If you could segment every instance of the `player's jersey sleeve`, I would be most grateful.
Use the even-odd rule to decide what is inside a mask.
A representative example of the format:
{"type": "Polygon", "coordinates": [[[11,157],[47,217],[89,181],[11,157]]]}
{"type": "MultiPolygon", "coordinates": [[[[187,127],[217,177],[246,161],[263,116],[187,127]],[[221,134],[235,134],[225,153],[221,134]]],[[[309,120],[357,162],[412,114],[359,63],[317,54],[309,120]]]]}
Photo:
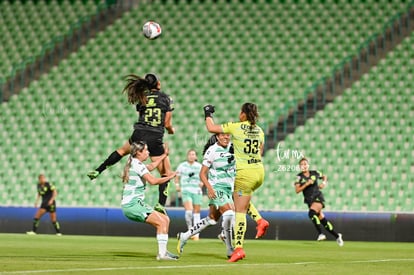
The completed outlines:
{"type": "Polygon", "coordinates": [[[233,134],[234,132],[237,128],[239,123],[231,122],[226,122],[228,123],[221,124],[221,125],[223,132],[224,133],[233,134]]]}
{"type": "Polygon", "coordinates": [[[213,145],[214,146],[210,146],[205,153],[203,158],[202,165],[203,165],[209,168],[211,167],[215,157],[214,153],[215,149],[214,151],[215,146],[213,145]]]}
{"type": "Polygon", "coordinates": [[[133,179],[138,177],[141,178],[146,174],[150,172],[149,171],[146,166],[146,165],[134,159],[133,159],[130,170],[130,178],[133,179]]]}
{"type": "Polygon", "coordinates": [[[167,99],[167,103],[168,109],[167,107],[167,112],[172,112],[174,109],[174,101],[170,96],[166,95],[167,99]]]}
{"type": "Polygon", "coordinates": [[[49,184],[49,189],[52,191],[56,190],[56,188],[54,184],[50,183],[49,184]]]}

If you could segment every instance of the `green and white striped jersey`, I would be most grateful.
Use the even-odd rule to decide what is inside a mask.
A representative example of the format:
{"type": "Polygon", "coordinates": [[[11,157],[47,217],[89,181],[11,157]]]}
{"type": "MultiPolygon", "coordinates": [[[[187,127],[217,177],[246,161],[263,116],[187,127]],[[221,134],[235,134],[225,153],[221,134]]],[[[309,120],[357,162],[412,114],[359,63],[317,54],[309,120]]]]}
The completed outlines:
{"type": "Polygon", "coordinates": [[[145,194],[146,184],[142,177],[150,171],[146,167],[146,165],[137,159],[133,157],[129,171],[129,178],[128,183],[124,184],[121,206],[130,203],[134,198],[138,198],[142,200],[146,199],[145,198],[145,194]]]}
{"type": "Polygon", "coordinates": [[[235,160],[234,155],[229,152],[231,145],[230,143],[225,149],[217,143],[208,148],[204,156],[202,164],[205,166],[209,167],[208,182],[214,187],[220,187],[227,188],[231,187],[232,192],[234,189],[234,182],[236,174],[235,165],[235,160]]]}
{"type": "Polygon", "coordinates": [[[202,191],[200,187],[200,179],[199,174],[202,166],[199,162],[195,161],[195,162],[191,164],[187,161],[180,163],[176,170],[180,179],[181,192],[188,192],[196,194],[200,194],[202,191]]]}

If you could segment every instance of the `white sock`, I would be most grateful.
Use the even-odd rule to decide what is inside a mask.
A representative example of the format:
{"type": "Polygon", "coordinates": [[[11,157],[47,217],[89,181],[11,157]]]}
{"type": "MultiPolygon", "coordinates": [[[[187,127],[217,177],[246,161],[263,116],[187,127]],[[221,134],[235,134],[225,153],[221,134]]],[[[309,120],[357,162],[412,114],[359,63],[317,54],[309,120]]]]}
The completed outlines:
{"type": "Polygon", "coordinates": [[[185,220],[187,225],[187,229],[190,229],[193,225],[192,221],[193,219],[193,214],[192,210],[186,210],[185,213],[185,220]]]}
{"type": "Polygon", "coordinates": [[[223,222],[222,222],[225,239],[227,250],[229,250],[233,249],[232,242],[232,233],[234,218],[235,215],[233,210],[227,210],[222,214],[223,222]]]}
{"type": "Polygon", "coordinates": [[[157,234],[156,236],[158,244],[158,251],[159,255],[165,255],[167,251],[168,235],[169,234],[157,234]]]}
{"type": "Polygon", "coordinates": [[[215,225],[216,223],[217,222],[212,219],[211,219],[208,217],[202,219],[196,224],[186,232],[182,234],[183,239],[187,240],[192,236],[199,233],[206,228],[211,225],[215,225]]]}
{"type": "MultiPolygon", "coordinates": [[[[193,223],[194,225],[198,223],[200,220],[200,213],[194,213],[193,216],[193,223]]],[[[199,237],[199,234],[195,234],[194,236],[199,237]]]]}

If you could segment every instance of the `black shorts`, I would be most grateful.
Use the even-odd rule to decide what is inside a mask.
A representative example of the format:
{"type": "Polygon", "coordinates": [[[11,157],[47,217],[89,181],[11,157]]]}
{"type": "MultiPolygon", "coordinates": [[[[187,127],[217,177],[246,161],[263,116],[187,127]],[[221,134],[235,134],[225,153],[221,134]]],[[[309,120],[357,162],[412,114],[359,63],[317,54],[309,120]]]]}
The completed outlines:
{"type": "Polygon", "coordinates": [[[314,202],[318,202],[321,203],[323,208],[325,207],[325,200],[323,194],[320,194],[315,196],[309,197],[305,197],[304,202],[309,206],[307,207],[311,207],[311,206],[314,202]]]}
{"type": "Polygon", "coordinates": [[[157,131],[153,131],[143,128],[141,129],[135,129],[130,138],[129,141],[130,144],[134,142],[142,141],[146,143],[147,145],[150,156],[159,156],[163,154],[164,153],[163,138],[164,133],[160,133],[157,131]]]}
{"type": "Polygon", "coordinates": [[[43,201],[40,207],[40,208],[44,209],[48,212],[53,213],[56,211],[56,201],[55,201],[50,205],[48,205],[48,201],[45,201],[44,203],[43,201]]]}

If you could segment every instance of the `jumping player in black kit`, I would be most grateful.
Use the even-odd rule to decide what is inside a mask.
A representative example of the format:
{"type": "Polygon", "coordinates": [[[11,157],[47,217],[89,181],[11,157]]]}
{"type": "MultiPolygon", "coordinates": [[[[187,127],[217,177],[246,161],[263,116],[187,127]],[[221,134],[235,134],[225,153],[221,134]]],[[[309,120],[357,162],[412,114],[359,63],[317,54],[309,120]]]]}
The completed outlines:
{"type": "MultiPolygon", "coordinates": [[[[127,83],[123,91],[127,94],[129,104],[136,104],[136,109],[139,114],[138,121],[134,125],[134,130],[129,140],[125,142],[123,146],[110,154],[106,160],[96,169],[88,173],[88,177],[92,180],[98,177],[105,169],[121,160],[123,156],[130,154],[130,145],[134,142],[143,141],[147,144],[150,155],[151,161],[154,162],[164,154],[164,148],[163,139],[165,128],[169,134],[174,134],[174,130],[172,123],[173,100],[168,95],[161,91],[161,83],[155,74],[148,74],[143,78],[131,74],[126,77],[127,83]]],[[[168,193],[168,182],[159,186],[159,199],[157,204],[154,209],[165,214],[165,205],[168,193]]],[[[168,156],[159,164],[157,168],[161,176],[168,176],[171,172],[171,165],[168,156]]]]}
{"type": "Polygon", "coordinates": [[[60,226],[56,218],[56,202],[55,200],[57,196],[57,191],[54,185],[48,182],[43,174],[40,174],[38,178],[39,182],[37,185],[37,190],[38,192],[35,204],[35,208],[36,207],[41,196],[41,200],[42,199],[40,208],[37,211],[34,218],[33,223],[32,231],[25,232],[29,235],[35,235],[38,228],[40,222],[40,218],[47,212],[49,212],[51,220],[56,231],[56,235],[60,236],[61,234],[60,230],[60,226]]]}
{"type": "Polygon", "coordinates": [[[296,193],[302,192],[304,197],[304,203],[308,204],[309,210],[308,215],[315,227],[319,235],[317,239],[319,241],[325,240],[326,236],[322,232],[322,224],[325,229],[335,237],[337,242],[339,246],[343,246],[342,234],[338,233],[333,229],[333,225],[326,219],[322,211],[325,206],[324,201],[324,197],[320,189],[322,189],[326,186],[327,182],[327,176],[322,174],[318,171],[313,170],[309,170],[309,163],[306,158],[302,158],[299,162],[300,168],[302,172],[297,175],[297,179],[295,183],[295,189],[296,193]],[[322,179],[322,183],[318,184],[318,179],[322,179]]]}

